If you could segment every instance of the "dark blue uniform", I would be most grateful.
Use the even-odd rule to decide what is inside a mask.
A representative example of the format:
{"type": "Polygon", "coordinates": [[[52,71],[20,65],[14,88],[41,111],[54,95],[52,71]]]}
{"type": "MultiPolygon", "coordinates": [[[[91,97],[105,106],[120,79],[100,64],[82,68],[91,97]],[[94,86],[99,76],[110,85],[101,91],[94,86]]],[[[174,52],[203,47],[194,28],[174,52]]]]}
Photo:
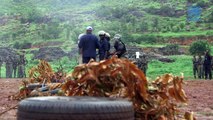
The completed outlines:
{"type": "Polygon", "coordinates": [[[106,39],[102,39],[101,41],[100,39],[100,43],[99,54],[99,60],[103,60],[107,58],[107,51],[109,50],[109,46],[107,45],[109,45],[107,40],[106,39]]]}
{"type": "Polygon", "coordinates": [[[206,79],[208,79],[208,77],[211,81],[212,77],[212,70],[211,72],[212,66],[211,65],[212,59],[210,55],[205,55],[204,62],[205,78],[206,79]]]}
{"type": "Polygon", "coordinates": [[[109,41],[107,40],[108,47],[107,54],[107,60],[110,56],[110,50],[111,46],[109,41]]]}
{"type": "Polygon", "coordinates": [[[91,34],[85,34],[87,35],[83,35],[80,40],[79,44],[78,44],[80,49],[82,49],[83,64],[84,63],[88,63],[90,59],[94,59],[95,61],[96,57],[96,49],[99,49],[100,47],[100,45],[98,39],[95,35],[91,34]]]}

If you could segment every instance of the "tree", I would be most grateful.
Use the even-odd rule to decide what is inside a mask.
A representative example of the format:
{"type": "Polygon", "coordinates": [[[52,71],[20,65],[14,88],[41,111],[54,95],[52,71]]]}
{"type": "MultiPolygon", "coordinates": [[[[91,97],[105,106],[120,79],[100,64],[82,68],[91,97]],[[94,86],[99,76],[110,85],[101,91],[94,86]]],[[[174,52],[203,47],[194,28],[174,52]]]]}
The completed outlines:
{"type": "Polygon", "coordinates": [[[207,41],[201,40],[199,41],[193,42],[190,47],[189,50],[189,52],[193,55],[202,55],[206,52],[204,51],[210,50],[210,46],[207,41]]]}

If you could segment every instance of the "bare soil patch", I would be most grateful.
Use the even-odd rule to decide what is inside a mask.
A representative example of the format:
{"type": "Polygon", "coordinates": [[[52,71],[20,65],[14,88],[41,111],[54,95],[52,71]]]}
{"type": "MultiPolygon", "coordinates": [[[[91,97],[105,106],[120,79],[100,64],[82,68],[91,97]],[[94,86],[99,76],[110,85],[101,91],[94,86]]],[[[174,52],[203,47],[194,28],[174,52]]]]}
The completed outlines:
{"type": "MultiPolygon", "coordinates": [[[[185,105],[181,106],[180,105],[181,110],[188,111],[193,111],[197,120],[212,120],[213,118],[213,80],[194,80],[192,81],[186,81],[187,83],[188,84],[184,85],[184,89],[189,99],[188,105],[186,107],[185,105]]],[[[0,79],[0,89],[1,87],[0,96],[0,113],[18,104],[19,101],[10,100],[8,97],[8,96],[16,94],[18,92],[18,88],[21,81],[21,79],[0,79]]],[[[0,120],[16,120],[16,116],[17,108],[13,109],[12,109],[0,116],[0,120]]]]}

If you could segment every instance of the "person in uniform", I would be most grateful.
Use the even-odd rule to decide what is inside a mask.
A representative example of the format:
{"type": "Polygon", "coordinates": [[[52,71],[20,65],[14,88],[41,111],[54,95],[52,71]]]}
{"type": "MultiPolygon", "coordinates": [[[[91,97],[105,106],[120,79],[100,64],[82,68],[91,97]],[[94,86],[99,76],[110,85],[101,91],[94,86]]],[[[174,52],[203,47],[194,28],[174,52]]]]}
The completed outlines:
{"type": "Polygon", "coordinates": [[[25,53],[24,51],[21,55],[20,53],[20,59],[18,65],[18,78],[22,78],[26,77],[25,66],[26,68],[27,62],[27,61],[25,57],[25,53]]]}
{"type": "Polygon", "coordinates": [[[193,74],[195,79],[198,77],[196,77],[198,73],[198,66],[197,68],[198,64],[198,61],[196,57],[197,56],[193,56],[192,62],[193,64],[193,74]]]}
{"type": "Polygon", "coordinates": [[[206,51],[204,59],[204,63],[205,75],[205,79],[207,79],[211,80],[212,78],[212,70],[211,72],[212,66],[211,67],[212,63],[212,58],[209,52],[210,51],[206,51]]]}
{"type": "Polygon", "coordinates": [[[7,56],[6,59],[6,78],[12,78],[13,68],[12,64],[12,60],[11,56],[7,56]]]}
{"type": "Polygon", "coordinates": [[[110,43],[110,34],[109,33],[105,33],[105,38],[107,41],[108,46],[107,55],[107,60],[109,58],[111,54],[110,51],[111,46],[110,43]]]}
{"type": "Polygon", "coordinates": [[[100,46],[98,54],[99,54],[99,61],[107,59],[108,51],[109,50],[108,47],[108,42],[105,38],[105,32],[103,31],[99,31],[98,34],[100,38],[99,42],[100,46]]]}
{"type": "Polygon", "coordinates": [[[199,55],[198,59],[198,63],[197,67],[198,71],[198,77],[199,79],[203,79],[204,77],[204,69],[203,71],[204,68],[203,67],[204,61],[201,55],[199,55]]]}
{"type": "Polygon", "coordinates": [[[126,47],[122,40],[121,39],[121,35],[117,34],[114,36],[115,43],[114,41],[114,46],[115,50],[113,54],[118,56],[118,58],[124,57],[124,55],[126,52],[126,47]]]}
{"type": "Polygon", "coordinates": [[[135,57],[136,61],[135,64],[136,64],[138,68],[142,70],[145,75],[146,75],[148,67],[148,61],[146,56],[144,55],[140,55],[140,53],[138,58],[136,54],[136,59],[135,57]]]}
{"type": "Polygon", "coordinates": [[[17,72],[17,68],[19,63],[18,64],[19,58],[19,57],[20,56],[16,55],[13,60],[12,62],[13,70],[13,77],[16,78],[17,77],[17,73],[16,75],[17,72]]]}

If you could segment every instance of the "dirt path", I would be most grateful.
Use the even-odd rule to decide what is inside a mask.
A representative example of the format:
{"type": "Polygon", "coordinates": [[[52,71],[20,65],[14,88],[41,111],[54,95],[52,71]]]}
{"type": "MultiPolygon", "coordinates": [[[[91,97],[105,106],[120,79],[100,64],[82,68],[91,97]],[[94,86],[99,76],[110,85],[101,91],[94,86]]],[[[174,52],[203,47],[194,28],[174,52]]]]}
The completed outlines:
{"type": "MultiPolygon", "coordinates": [[[[213,79],[212,81],[206,80],[195,80],[193,81],[187,81],[188,84],[184,85],[184,89],[189,99],[189,102],[187,106],[181,106],[181,110],[182,109],[185,111],[193,111],[197,119],[198,120],[213,120],[213,79]]],[[[7,97],[14,94],[18,91],[18,87],[21,81],[20,79],[0,79],[0,89],[1,87],[0,96],[0,113],[6,110],[11,107],[16,105],[19,102],[17,101],[10,101],[7,97]]],[[[0,116],[0,120],[16,120],[16,115],[17,109],[13,109],[0,116]]]]}
{"type": "MultiPolygon", "coordinates": [[[[1,87],[0,92],[0,113],[6,110],[11,107],[16,105],[19,102],[17,101],[9,100],[8,96],[13,95],[18,92],[18,87],[21,81],[20,79],[0,79],[0,89],[1,87]]],[[[13,109],[0,116],[0,120],[16,120],[16,109],[13,109]]]]}
{"type": "Polygon", "coordinates": [[[213,80],[193,80],[195,81],[190,81],[186,82],[189,84],[185,85],[184,84],[184,89],[189,99],[188,106],[184,107],[184,109],[189,111],[193,111],[198,119],[199,120],[213,120],[213,80]]]}

